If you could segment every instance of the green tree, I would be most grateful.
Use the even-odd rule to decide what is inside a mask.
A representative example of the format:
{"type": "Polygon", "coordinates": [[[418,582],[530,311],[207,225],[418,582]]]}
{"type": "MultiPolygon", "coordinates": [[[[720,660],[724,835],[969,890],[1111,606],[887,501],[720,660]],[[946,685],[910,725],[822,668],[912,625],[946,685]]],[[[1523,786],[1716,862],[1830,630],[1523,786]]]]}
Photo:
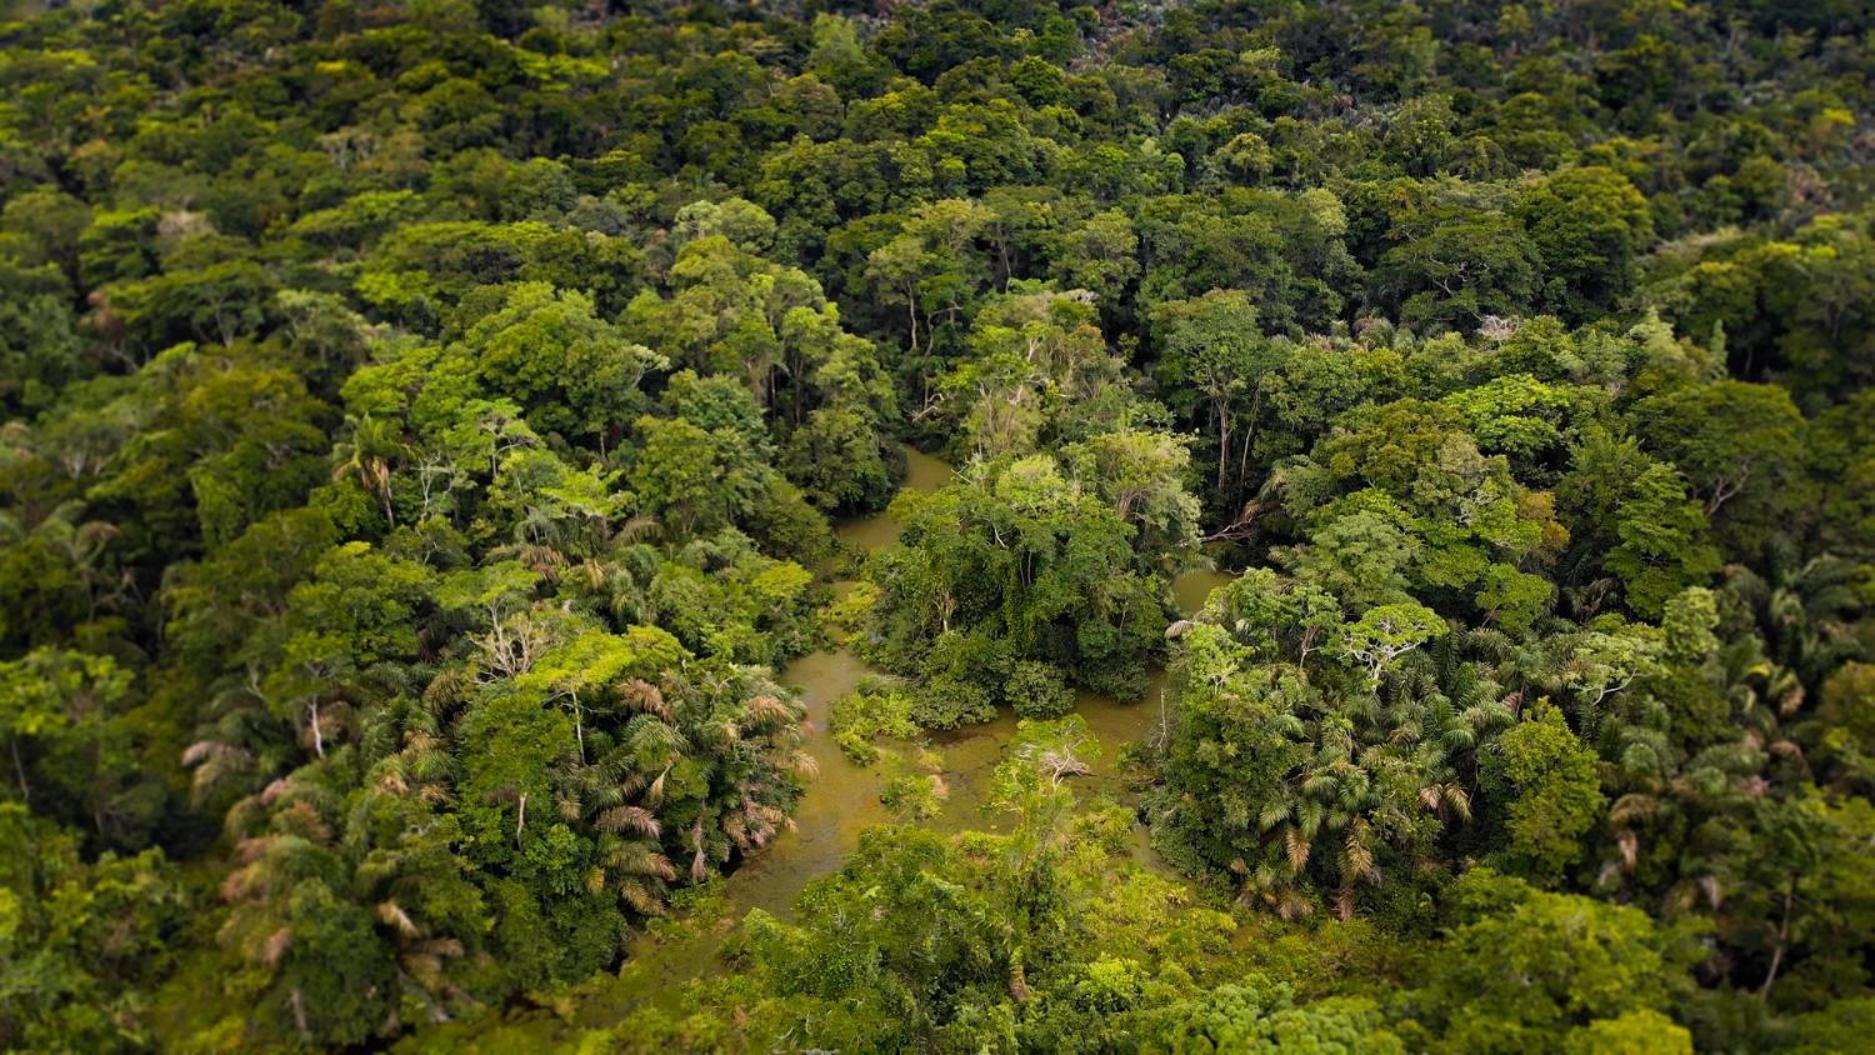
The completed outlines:
{"type": "Polygon", "coordinates": [[[1653,215],[1644,196],[1619,172],[1598,165],[1565,169],[1547,177],[1519,201],[1518,213],[1540,253],[1545,277],[1545,301],[1567,320],[1578,321],[1598,316],[1616,306],[1634,287],[1639,260],[1654,240],[1653,215]]]}
{"type": "Polygon", "coordinates": [[[1804,482],[1798,468],[1801,416],[1784,389],[1733,380],[1681,388],[1643,400],[1634,407],[1637,433],[1646,444],[1686,474],[1694,495],[1703,502],[1704,510],[1732,546],[1748,549],[1762,541],[1788,510],[1802,501],[1804,482]]]}
{"type": "Polygon", "coordinates": [[[1593,751],[1581,744],[1564,721],[1561,711],[1543,701],[1527,710],[1520,723],[1498,736],[1484,756],[1481,775],[1489,801],[1502,802],[1504,822],[1508,835],[1507,855],[1517,871],[1540,884],[1548,885],[1581,856],[1580,840],[1595,825],[1604,806],[1593,751]]]}
{"type": "Polygon", "coordinates": [[[1438,1048],[1455,1051],[1559,1051],[1644,1027],[1670,1047],[1676,1031],[1644,1013],[1663,1011],[1690,983],[1688,968],[1698,946],[1676,931],[1659,929],[1641,910],[1627,906],[1609,905],[1575,895],[1540,893],[1515,880],[1482,871],[1469,874],[1457,889],[1458,920],[1421,996],[1428,1019],[1438,1027],[1438,1048]]]}

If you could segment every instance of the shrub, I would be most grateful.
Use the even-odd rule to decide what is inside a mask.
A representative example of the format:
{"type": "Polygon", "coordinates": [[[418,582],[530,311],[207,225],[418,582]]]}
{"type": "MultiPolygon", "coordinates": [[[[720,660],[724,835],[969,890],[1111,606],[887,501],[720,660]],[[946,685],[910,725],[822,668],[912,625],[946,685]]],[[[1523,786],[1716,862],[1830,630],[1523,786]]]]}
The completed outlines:
{"type": "Polygon", "coordinates": [[[1004,689],[1005,698],[1018,717],[1045,719],[1061,717],[1074,709],[1074,696],[1061,672],[1049,663],[1034,661],[1019,661],[1014,663],[1004,689]]]}

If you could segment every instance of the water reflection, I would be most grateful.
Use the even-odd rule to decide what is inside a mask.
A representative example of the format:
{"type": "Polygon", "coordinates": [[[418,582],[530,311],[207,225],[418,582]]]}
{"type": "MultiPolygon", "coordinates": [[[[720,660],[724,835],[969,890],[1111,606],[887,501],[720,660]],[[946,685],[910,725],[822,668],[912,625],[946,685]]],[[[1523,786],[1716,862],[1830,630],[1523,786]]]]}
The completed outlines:
{"type": "MultiPolygon", "coordinates": [[[[879,798],[886,779],[881,767],[860,767],[835,746],[828,725],[832,702],[853,691],[870,671],[860,659],[842,650],[809,654],[788,665],[779,676],[783,684],[798,691],[807,713],[806,749],[820,768],[795,811],[795,827],[729,877],[724,895],[739,909],[760,908],[785,916],[808,881],[836,870],[857,846],[861,831],[891,819],[879,798]]],[[[927,825],[942,832],[1000,828],[1002,819],[984,810],[994,769],[1016,734],[1017,719],[1006,710],[997,719],[936,737],[948,799],[927,825]]],[[[1165,671],[1153,669],[1143,699],[1130,703],[1092,692],[1077,693],[1077,709],[1102,747],[1092,775],[1076,784],[1083,798],[1124,797],[1123,754],[1126,747],[1166,734],[1165,671]]],[[[1231,580],[1231,574],[1211,569],[1192,569],[1174,577],[1170,588],[1175,607],[1187,617],[1196,613],[1214,588],[1231,580]]],[[[847,542],[875,549],[896,542],[900,526],[882,513],[841,523],[835,530],[847,542]]],[[[939,488],[956,475],[948,464],[912,449],[905,488],[926,493],[939,488]]]]}
{"type": "MultiPolygon", "coordinates": [[[[892,544],[900,535],[901,525],[883,512],[869,516],[849,518],[834,525],[835,537],[859,549],[870,551],[892,544]]],[[[907,475],[901,489],[922,493],[933,493],[955,477],[955,470],[947,463],[933,456],[907,447],[907,475]]]]}
{"type": "MultiPolygon", "coordinates": [[[[720,909],[665,938],[641,941],[617,977],[593,983],[582,996],[575,1024],[591,1026],[616,1021],[633,1007],[674,1000],[681,982],[710,971],[734,926],[750,909],[759,908],[786,917],[808,882],[835,871],[856,848],[861,831],[891,819],[879,797],[886,781],[885,766],[860,767],[839,750],[830,733],[829,720],[832,703],[855,689],[870,669],[849,651],[839,650],[808,654],[787,665],[778,675],[783,684],[797,691],[806,711],[805,747],[820,769],[796,808],[793,828],[722,881],[720,909]]],[[[943,832],[1002,828],[1005,819],[985,811],[995,768],[1015,735],[1017,720],[1006,711],[995,720],[934,738],[949,796],[928,826],[943,832]]],[[[1102,747],[1091,775],[1075,784],[1084,801],[1102,797],[1125,799],[1124,751],[1129,746],[1164,734],[1166,728],[1165,671],[1154,669],[1142,700],[1130,703],[1087,691],[1077,694],[1077,709],[1102,747]]],[[[1228,573],[1205,569],[1185,571],[1173,580],[1169,590],[1176,609],[1188,617],[1198,612],[1211,590],[1233,578],[1228,573]]],[[[834,531],[846,543],[870,550],[894,544],[901,526],[882,513],[839,523],[834,531]]],[[[906,489],[929,493],[955,477],[951,467],[934,457],[909,449],[906,489]]],[[[538,1019],[506,1027],[532,1039],[559,1032],[566,1025],[538,1019]]],[[[1158,865],[1141,828],[1135,854],[1143,864],[1158,865]]]]}
{"type": "Polygon", "coordinates": [[[1201,610],[1211,591],[1233,580],[1235,574],[1210,568],[1195,568],[1184,571],[1172,579],[1170,589],[1175,607],[1188,619],[1201,610]]]}
{"type": "Polygon", "coordinates": [[[799,658],[780,673],[783,685],[797,690],[807,712],[805,748],[819,768],[795,810],[793,831],[783,833],[772,846],[732,874],[726,882],[726,894],[736,905],[785,914],[809,880],[836,870],[857,845],[859,832],[891,819],[880,798],[884,778],[876,768],[860,767],[835,745],[828,725],[832,702],[853,691],[870,669],[850,652],[840,651],[815,653],[799,658]]]}

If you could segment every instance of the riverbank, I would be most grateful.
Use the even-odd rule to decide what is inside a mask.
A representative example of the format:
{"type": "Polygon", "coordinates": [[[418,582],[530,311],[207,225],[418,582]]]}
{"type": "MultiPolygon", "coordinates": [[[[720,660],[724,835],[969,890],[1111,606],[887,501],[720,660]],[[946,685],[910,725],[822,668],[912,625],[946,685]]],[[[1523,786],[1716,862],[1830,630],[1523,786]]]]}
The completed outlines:
{"type": "MultiPolygon", "coordinates": [[[[818,768],[792,815],[792,827],[733,872],[697,888],[674,915],[651,923],[635,940],[618,974],[597,977],[539,999],[540,1006],[434,1028],[406,1039],[396,1050],[407,1054],[535,1051],[576,1041],[581,1031],[610,1026],[641,1006],[674,1004],[686,983],[710,974],[747,913],[756,909],[787,918],[807,884],[840,868],[867,829],[892,820],[880,797],[888,778],[883,765],[860,766],[839,749],[830,730],[832,705],[877,672],[846,648],[801,655],[778,672],[778,681],[795,692],[805,711],[803,748],[818,768]]],[[[939,762],[937,775],[948,792],[940,810],[923,824],[941,833],[1000,829],[1001,819],[985,810],[993,772],[1016,733],[1017,718],[1006,710],[993,720],[932,737],[929,745],[939,762]]],[[[1127,747],[1164,734],[1169,720],[1165,670],[1154,668],[1142,699],[1131,703],[1086,690],[1076,694],[1076,709],[1101,747],[1091,773],[1078,782],[1088,803],[1129,798],[1123,770],[1127,747]]],[[[836,524],[836,537],[869,553],[896,543],[901,526],[884,511],[836,524]]],[[[1198,611],[1212,590],[1234,577],[1222,571],[1196,567],[1175,576],[1169,589],[1176,609],[1187,618],[1198,611]]],[[[941,459],[908,448],[908,472],[902,490],[934,492],[956,475],[941,459]]],[[[1142,825],[1135,843],[1135,860],[1148,867],[1163,868],[1142,825]]]]}

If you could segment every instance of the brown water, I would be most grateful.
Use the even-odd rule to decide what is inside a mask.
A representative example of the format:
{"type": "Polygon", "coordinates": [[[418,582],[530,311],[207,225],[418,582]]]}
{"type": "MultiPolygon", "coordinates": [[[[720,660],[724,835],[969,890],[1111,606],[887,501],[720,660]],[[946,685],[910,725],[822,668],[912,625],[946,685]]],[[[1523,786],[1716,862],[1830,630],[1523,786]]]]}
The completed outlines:
{"type": "MultiPolygon", "coordinates": [[[[855,690],[870,669],[851,652],[841,649],[803,655],[778,672],[781,684],[796,691],[804,709],[804,748],[818,769],[793,813],[793,827],[722,880],[703,905],[667,926],[655,924],[635,939],[618,976],[593,979],[575,991],[576,1011],[569,1024],[539,1015],[473,1031],[502,1049],[527,1050],[566,1036],[568,1027],[597,1027],[616,1022],[638,1006],[674,1004],[684,983],[713,969],[723,948],[748,910],[759,908],[786,917],[809,881],[834,872],[857,847],[860,832],[892,819],[880,799],[886,778],[882,767],[861,767],[848,758],[834,742],[829,728],[832,703],[855,690]]],[[[951,799],[939,820],[956,817],[958,828],[968,827],[988,784],[976,770],[987,765],[979,749],[964,752],[954,772],[947,754],[944,779],[957,781],[967,792],[951,799]]],[[[896,543],[902,527],[884,512],[836,523],[835,536],[854,548],[870,551],[896,543]]],[[[907,447],[908,472],[902,489],[928,494],[949,482],[956,474],[944,461],[907,447]]],[[[457,1050],[476,1050],[475,1037],[451,1030],[429,1031],[457,1050]]],[[[850,582],[834,582],[836,596],[851,586],[850,582]]]]}
{"type": "MultiPolygon", "coordinates": [[[[896,541],[901,531],[901,525],[882,512],[871,516],[850,518],[834,525],[834,533],[837,538],[857,548],[868,551],[882,548],[896,541]]],[[[934,493],[957,475],[951,466],[935,457],[907,447],[908,467],[902,489],[922,493],[934,493]]]]}
{"type": "MultiPolygon", "coordinates": [[[[828,727],[832,702],[853,691],[870,669],[851,653],[842,650],[813,653],[795,660],[780,673],[781,683],[797,690],[805,709],[803,746],[819,768],[793,814],[794,828],[722,880],[700,909],[656,925],[635,937],[617,977],[592,978],[574,994],[575,1014],[565,1023],[543,1017],[479,1032],[512,1033],[508,1043],[488,1050],[545,1050],[550,1041],[567,1042],[572,1028],[599,1028],[615,1023],[640,1006],[674,1007],[685,983],[712,970],[743,917],[757,907],[784,917],[811,879],[834,872],[856,848],[860,831],[891,819],[880,799],[884,779],[878,770],[855,765],[834,743],[828,727]]],[[[450,1037],[450,1050],[478,1050],[461,1048],[461,1037],[450,1037]]]]}
{"type": "MultiPolygon", "coordinates": [[[[456,1051],[499,1050],[518,1042],[523,1050],[551,1037],[562,1037],[569,1026],[596,1026],[615,1022],[636,1007],[675,1000],[683,982],[712,970],[735,925],[755,907],[785,917],[808,882],[836,871],[857,846],[861,832],[891,819],[879,796],[887,779],[884,764],[861,768],[834,744],[828,725],[832,702],[853,691],[870,669],[849,651],[837,650],[804,655],[780,671],[781,683],[796,690],[805,709],[805,749],[819,767],[795,811],[793,828],[722,881],[719,890],[699,912],[636,940],[620,975],[592,980],[575,993],[577,1009],[570,1023],[535,1015],[505,1023],[428,1031],[424,1044],[407,1043],[401,1048],[431,1050],[437,1040],[456,1051]]],[[[995,768],[1015,737],[1017,720],[1006,711],[990,722],[945,734],[934,740],[948,797],[927,826],[942,832],[1002,828],[1005,819],[986,809],[995,768]]],[[[1077,710],[1101,746],[1090,776],[1076,783],[1083,800],[1126,797],[1123,756],[1126,747],[1164,734],[1166,673],[1153,670],[1143,699],[1133,704],[1090,692],[1077,693],[1077,710]]],[[[1211,590],[1233,578],[1225,572],[1196,568],[1174,578],[1170,590],[1177,609],[1188,617],[1198,611],[1211,590]]],[[[854,546],[874,549],[895,543],[901,527],[882,513],[837,524],[836,535],[854,546]]],[[[910,449],[906,489],[929,493],[956,475],[943,461],[910,449]]],[[[1135,857],[1150,866],[1157,862],[1141,827],[1135,857]]]]}
{"type": "MultiPolygon", "coordinates": [[[[738,908],[760,908],[785,917],[808,881],[839,869],[865,829],[891,820],[879,797],[886,779],[880,767],[857,766],[834,744],[828,727],[832,702],[853,691],[870,669],[851,653],[841,650],[804,655],[781,671],[781,683],[797,690],[806,710],[806,749],[820,769],[794,813],[795,827],[725,880],[725,897],[738,908]]],[[[986,810],[993,772],[1016,735],[1017,718],[1005,710],[995,720],[941,735],[934,744],[942,759],[941,777],[949,792],[941,810],[926,825],[942,832],[1000,828],[1002,818],[986,810]]],[[[1084,798],[1124,795],[1123,752],[1127,746],[1163,735],[1166,727],[1165,672],[1154,669],[1142,700],[1130,704],[1091,691],[1077,693],[1077,710],[1101,746],[1090,777],[1076,783],[1084,798]]],[[[1176,608],[1187,616],[1197,613],[1213,588],[1232,580],[1232,575],[1208,567],[1181,572],[1170,584],[1176,608]]],[[[839,537],[874,549],[895,543],[900,527],[883,513],[836,525],[839,537]]],[[[911,449],[906,489],[929,493],[956,475],[946,463],[911,449]]]]}
{"type": "MultiPolygon", "coordinates": [[[[879,797],[887,778],[884,763],[866,768],[852,762],[832,741],[827,721],[832,702],[852,691],[870,669],[848,651],[814,653],[791,663],[782,673],[781,682],[798,690],[807,710],[806,749],[820,768],[794,813],[795,828],[724,880],[724,896],[739,909],[759,908],[784,917],[791,915],[794,901],[810,880],[834,872],[857,847],[862,831],[892,819],[879,797]]],[[[987,808],[994,771],[1016,734],[1017,718],[1005,710],[993,721],[938,735],[931,744],[941,761],[940,777],[949,792],[940,810],[926,825],[945,833],[974,829],[1000,830],[1002,818],[987,808]]],[[[1109,696],[1086,692],[1077,693],[1077,709],[1101,747],[1097,758],[1091,759],[1093,775],[1076,783],[1083,798],[1124,795],[1123,750],[1156,734],[1162,728],[1164,672],[1154,670],[1143,700],[1125,704],[1109,696]]]]}
{"type": "Polygon", "coordinates": [[[772,846],[750,860],[725,880],[725,895],[736,905],[784,914],[810,879],[835,871],[857,845],[860,831],[891,819],[879,796],[885,781],[878,768],[857,766],[834,742],[828,725],[832,702],[852,692],[870,669],[851,653],[841,650],[815,653],[797,659],[780,673],[783,685],[796,689],[806,709],[805,748],[819,768],[794,812],[794,829],[780,835],[772,846]]]}
{"type": "MultiPolygon", "coordinates": [[[[752,859],[725,880],[725,894],[736,906],[786,913],[809,880],[834,871],[857,846],[860,831],[891,819],[880,798],[885,778],[878,769],[858,766],[837,747],[830,734],[830,713],[833,702],[852,692],[870,671],[857,657],[844,649],[803,655],[779,672],[782,685],[796,690],[805,710],[805,748],[819,769],[795,811],[793,831],[784,832],[771,847],[752,859]]],[[[895,544],[902,527],[884,512],[837,522],[833,532],[844,542],[869,551],[895,544]]],[[[956,476],[947,463],[907,446],[907,475],[901,489],[925,494],[938,490],[956,476]]],[[[836,596],[851,584],[833,583],[836,596]]]]}
{"type": "Polygon", "coordinates": [[[1236,575],[1213,568],[1193,568],[1180,573],[1171,581],[1171,591],[1176,608],[1187,618],[1194,616],[1201,609],[1212,590],[1233,580],[1236,575]]]}
{"type": "MultiPolygon", "coordinates": [[[[1018,718],[1004,710],[992,721],[940,735],[937,742],[944,761],[944,778],[951,791],[942,811],[927,824],[935,830],[950,832],[970,829],[1001,830],[1004,818],[986,810],[994,770],[1017,735],[1018,718]]],[[[1097,757],[1088,758],[1093,774],[1076,781],[1075,789],[1084,801],[1106,795],[1121,799],[1127,791],[1122,757],[1127,746],[1154,738],[1162,727],[1165,673],[1156,669],[1150,675],[1147,693],[1139,702],[1125,703],[1108,696],[1084,691],[1077,693],[1076,708],[1100,747],[1097,757]]]]}
{"type": "MultiPolygon", "coordinates": [[[[827,725],[832,702],[853,690],[870,669],[853,654],[843,650],[807,654],[781,672],[782,683],[797,690],[806,710],[805,748],[820,768],[794,812],[795,827],[723,880],[704,908],[636,939],[618,976],[592,979],[573,994],[574,1012],[567,1021],[536,1015],[501,1024],[483,1024],[470,1030],[428,1030],[430,1042],[446,1038],[446,1047],[425,1050],[478,1051],[537,1050],[549,1044],[570,1042],[578,1029],[608,1026],[643,1006],[676,1007],[684,983],[709,974],[747,911],[759,908],[787,919],[807,883],[837,870],[857,847],[861,832],[891,819],[880,798],[888,773],[884,762],[869,768],[856,765],[834,744],[827,725]]],[[[993,721],[944,734],[933,742],[948,793],[939,813],[924,823],[935,831],[1003,830],[1005,818],[987,808],[995,769],[1015,737],[1017,720],[1006,711],[993,721]]],[[[1100,745],[1099,757],[1089,758],[1094,773],[1075,784],[1084,802],[1101,797],[1124,798],[1123,749],[1155,733],[1162,723],[1164,673],[1155,669],[1142,702],[1128,704],[1095,693],[1078,693],[1076,707],[1100,745]]],[[[1158,863],[1142,826],[1135,841],[1135,859],[1151,867],[1158,863]]]]}
{"type": "MultiPolygon", "coordinates": [[[[724,897],[738,909],[760,908],[785,917],[809,881],[835,871],[856,848],[861,831],[892,819],[879,798],[886,779],[882,767],[857,766],[833,742],[829,728],[831,703],[854,690],[870,669],[849,651],[817,652],[797,659],[780,673],[782,684],[797,690],[806,710],[806,749],[820,769],[794,812],[795,827],[725,880],[724,897]]],[[[939,753],[948,797],[928,826],[943,832],[1001,828],[1002,818],[986,809],[993,773],[1016,734],[1017,718],[1005,710],[995,720],[941,735],[933,744],[939,753]]],[[[1083,798],[1124,795],[1123,754],[1125,747],[1163,735],[1166,726],[1165,671],[1154,669],[1142,700],[1127,704],[1107,695],[1078,692],[1076,709],[1100,745],[1092,776],[1076,783],[1083,798]]],[[[1205,569],[1183,572],[1170,585],[1176,607],[1187,616],[1197,613],[1212,589],[1231,580],[1229,573],[1205,569]]],[[[844,538],[871,539],[888,546],[898,535],[888,516],[881,514],[839,526],[844,538]]],[[[946,464],[914,451],[909,488],[933,490],[954,475],[946,464]]]]}

